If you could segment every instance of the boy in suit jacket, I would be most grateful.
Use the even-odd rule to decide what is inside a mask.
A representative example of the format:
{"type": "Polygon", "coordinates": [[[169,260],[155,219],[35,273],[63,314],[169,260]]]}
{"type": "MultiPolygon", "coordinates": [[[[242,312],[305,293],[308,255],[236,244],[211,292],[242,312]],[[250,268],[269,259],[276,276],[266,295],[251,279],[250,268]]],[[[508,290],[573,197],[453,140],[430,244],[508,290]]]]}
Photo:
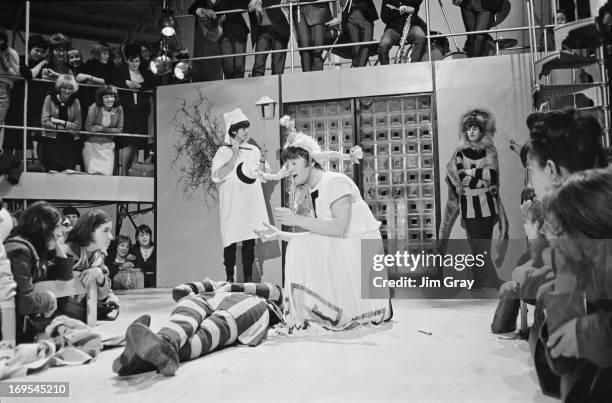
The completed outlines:
{"type": "Polygon", "coordinates": [[[409,14],[412,13],[411,26],[407,40],[414,44],[411,57],[411,62],[419,62],[424,54],[426,45],[426,25],[424,21],[418,17],[418,13],[422,0],[383,0],[381,11],[381,20],[386,23],[386,28],[380,42],[378,51],[380,64],[383,65],[389,64],[389,51],[393,45],[399,45],[405,23],[409,14]]]}
{"type": "MultiPolygon", "coordinates": [[[[373,37],[373,24],[379,17],[372,0],[348,0],[349,4],[344,8],[342,20],[346,22],[345,28],[348,34],[350,42],[359,42],[372,41],[373,37]]],[[[354,46],[351,48],[352,56],[352,67],[362,67],[366,65],[368,58],[369,46],[354,46]]]]}
{"type": "MultiPolygon", "coordinates": [[[[286,16],[280,8],[264,9],[267,7],[280,4],[280,0],[251,0],[248,5],[250,22],[252,43],[256,52],[262,52],[272,50],[282,50],[287,48],[290,34],[290,28],[286,16]]],[[[272,74],[282,74],[285,68],[286,52],[272,53],[271,62],[272,74]]],[[[252,74],[253,77],[264,75],[268,54],[260,54],[255,56],[252,74]]]]}
{"type": "MultiPolygon", "coordinates": [[[[321,3],[295,7],[294,10],[294,19],[296,26],[298,46],[301,47],[320,46],[324,45],[325,39],[325,23],[332,19],[329,7],[329,3],[321,3]]],[[[303,72],[312,71],[323,70],[322,48],[314,50],[300,51],[301,62],[303,72]]]]}

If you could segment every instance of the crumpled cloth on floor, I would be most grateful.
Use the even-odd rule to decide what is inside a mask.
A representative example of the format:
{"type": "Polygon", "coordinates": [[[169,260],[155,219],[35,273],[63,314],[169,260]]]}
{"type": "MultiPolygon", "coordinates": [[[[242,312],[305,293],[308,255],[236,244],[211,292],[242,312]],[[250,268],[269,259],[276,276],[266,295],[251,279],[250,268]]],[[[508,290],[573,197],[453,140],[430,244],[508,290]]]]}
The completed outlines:
{"type": "Polygon", "coordinates": [[[319,336],[333,334],[334,331],[323,327],[319,324],[314,322],[308,322],[300,324],[298,323],[292,324],[282,324],[280,323],[269,329],[267,334],[268,338],[281,336],[295,338],[301,338],[311,336],[319,336]]]}
{"type": "Polygon", "coordinates": [[[58,354],[64,347],[73,347],[82,351],[94,358],[101,352],[102,348],[101,336],[88,326],[81,321],[62,315],[55,318],[45,329],[45,333],[50,337],[54,339],[56,344],[59,348],[58,354]]]}
{"type": "Polygon", "coordinates": [[[36,343],[24,343],[15,347],[8,343],[0,343],[0,379],[23,376],[44,370],[49,367],[71,365],[82,365],[91,362],[102,350],[101,336],[92,329],[80,321],[63,316],[57,316],[45,330],[46,337],[36,343]]]}

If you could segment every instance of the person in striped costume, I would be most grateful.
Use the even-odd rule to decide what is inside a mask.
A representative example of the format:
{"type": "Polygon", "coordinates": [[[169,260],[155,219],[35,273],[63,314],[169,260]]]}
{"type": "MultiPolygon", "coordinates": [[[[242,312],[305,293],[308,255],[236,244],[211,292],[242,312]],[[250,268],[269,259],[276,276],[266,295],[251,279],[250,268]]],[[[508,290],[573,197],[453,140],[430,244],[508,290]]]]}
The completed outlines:
{"type": "Polygon", "coordinates": [[[189,283],[178,286],[173,289],[173,298],[177,303],[168,320],[156,334],[149,328],[150,318],[147,314],[135,320],[127,329],[125,350],[113,363],[113,371],[121,376],[130,375],[155,370],[166,376],[173,376],[181,362],[192,360],[203,356],[215,350],[238,343],[255,347],[263,340],[269,327],[282,321],[282,293],[280,287],[269,283],[221,283],[206,281],[189,283]]]}
{"type": "Polygon", "coordinates": [[[473,288],[489,287],[498,288],[503,283],[497,276],[491,257],[491,242],[494,226],[499,220],[501,215],[501,222],[506,223],[505,215],[499,208],[500,204],[498,199],[499,179],[499,168],[497,151],[492,141],[496,130],[494,119],[490,112],[480,109],[473,109],[462,116],[460,124],[459,144],[447,166],[448,180],[459,197],[459,205],[462,219],[461,224],[465,228],[472,254],[485,254],[485,265],[481,268],[474,268],[473,273],[475,282],[473,288]]]}

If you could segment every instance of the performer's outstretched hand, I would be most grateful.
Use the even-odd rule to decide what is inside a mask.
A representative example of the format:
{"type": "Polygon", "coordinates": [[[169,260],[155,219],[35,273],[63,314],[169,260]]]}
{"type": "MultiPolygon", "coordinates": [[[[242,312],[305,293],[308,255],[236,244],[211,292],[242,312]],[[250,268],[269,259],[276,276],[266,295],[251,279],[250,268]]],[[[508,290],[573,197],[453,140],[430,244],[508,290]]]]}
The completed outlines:
{"type": "Polygon", "coordinates": [[[291,211],[289,208],[283,207],[277,207],[273,209],[273,213],[274,219],[276,224],[280,224],[284,225],[289,226],[299,225],[298,221],[300,216],[291,211]]]}
{"type": "Polygon", "coordinates": [[[262,224],[267,228],[264,230],[254,230],[255,234],[263,241],[276,240],[280,238],[282,232],[277,228],[276,227],[266,223],[262,224]]]}

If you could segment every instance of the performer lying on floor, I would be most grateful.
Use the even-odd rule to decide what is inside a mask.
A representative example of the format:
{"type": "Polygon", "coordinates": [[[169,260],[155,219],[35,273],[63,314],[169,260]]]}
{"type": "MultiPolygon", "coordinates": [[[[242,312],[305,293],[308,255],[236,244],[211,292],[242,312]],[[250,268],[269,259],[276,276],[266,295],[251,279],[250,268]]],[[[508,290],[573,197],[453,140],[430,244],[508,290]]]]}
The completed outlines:
{"type": "Polygon", "coordinates": [[[267,283],[258,284],[252,283],[226,283],[220,287],[211,282],[205,281],[178,286],[173,289],[173,298],[177,303],[170,316],[169,320],[156,335],[149,329],[150,315],[142,315],[128,327],[126,334],[126,346],[124,351],[113,363],[113,371],[121,376],[129,375],[156,370],[166,376],[174,375],[180,362],[188,361],[205,355],[216,349],[238,343],[254,346],[259,344],[265,336],[268,328],[282,320],[281,308],[282,296],[280,287],[267,283]]]}

